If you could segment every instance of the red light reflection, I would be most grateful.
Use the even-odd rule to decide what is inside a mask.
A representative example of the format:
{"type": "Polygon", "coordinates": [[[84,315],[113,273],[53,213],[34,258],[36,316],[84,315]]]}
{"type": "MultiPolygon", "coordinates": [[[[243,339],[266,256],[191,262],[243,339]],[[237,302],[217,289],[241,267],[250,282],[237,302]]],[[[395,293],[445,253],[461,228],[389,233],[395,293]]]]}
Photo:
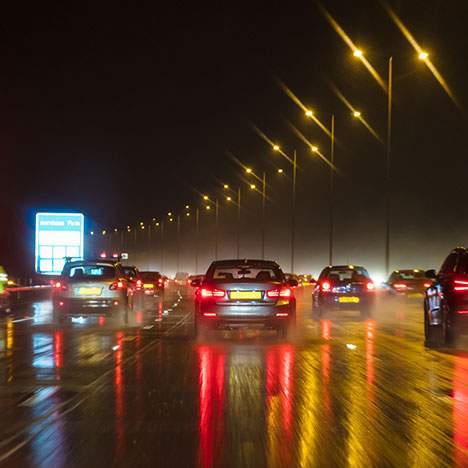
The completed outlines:
{"type": "Polygon", "coordinates": [[[59,369],[62,367],[63,361],[63,356],[62,352],[63,344],[63,333],[60,329],[54,332],[53,347],[55,368],[59,369]]]}
{"type": "Polygon", "coordinates": [[[455,361],[453,382],[453,435],[455,447],[455,465],[461,467],[468,466],[468,427],[467,423],[468,419],[468,358],[464,357],[455,357],[455,361]]]}
{"type": "Polygon", "coordinates": [[[331,328],[332,328],[331,324],[331,320],[322,320],[320,321],[321,327],[321,332],[322,338],[326,340],[330,340],[331,338],[331,328]]]}
{"type": "Polygon", "coordinates": [[[125,438],[124,427],[124,405],[123,382],[122,365],[123,355],[122,357],[123,332],[119,331],[116,335],[118,349],[114,353],[115,370],[114,375],[115,399],[115,419],[116,447],[117,457],[118,459],[122,453],[123,454],[125,438]]]}
{"type": "Polygon", "coordinates": [[[224,377],[225,353],[208,346],[201,346],[197,349],[199,365],[199,410],[200,414],[199,419],[199,453],[200,465],[203,467],[211,467],[219,464],[219,459],[218,454],[221,453],[223,434],[223,411],[225,376],[224,377]]]}

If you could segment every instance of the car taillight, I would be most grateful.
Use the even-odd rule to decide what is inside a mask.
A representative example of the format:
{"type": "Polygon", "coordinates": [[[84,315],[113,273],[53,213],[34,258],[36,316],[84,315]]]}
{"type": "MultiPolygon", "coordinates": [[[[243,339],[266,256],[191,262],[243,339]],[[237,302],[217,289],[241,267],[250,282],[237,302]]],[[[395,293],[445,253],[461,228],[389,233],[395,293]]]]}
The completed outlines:
{"type": "Polygon", "coordinates": [[[125,287],[125,283],[122,280],[118,280],[111,284],[109,287],[110,290],[117,290],[122,289],[125,287]]]}
{"type": "Polygon", "coordinates": [[[374,291],[375,289],[375,284],[372,282],[368,282],[366,285],[368,291],[374,291]]]}
{"type": "Polygon", "coordinates": [[[288,298],[292,296],[292,290],[289,288],[282,288],[280,289],[276,289],[270,290],[266,293],[268,298],[276,298],[283,297],[288,298]]]}
{"type": "Polygon", "coordinates": [[[427,288],[428,288],[432,286],[432,283],[426,282],[428,283],[424,283],[424,287],[427,288]]]}
{"type": "Polygon", "coordinates": [[[468,281],[464,280],[454,280],[454,291],[460,292],[464,292],[468,291],[468,281]]]}
{"type": "Polygon", "coordinates": [[[59,281],[55,281],[57,282],[53,283],[53,288],[55,289],[66,290],[67,288],[67,286],[63,283],[59,281]]]}
{"type": "Polygon", "coordinates": [[[205,317],[216,317],[217,315],[216,313],[212,312],[204,312],[203,315],[205,317]]]}
{"type": "Polygon", "coordinates": [[[163,284],[163,280],[161,279],[158,280],[159,285],[162,285],[163,284]]]}
{"type": "Polygon", "coordinates": [[[395,283],[394,286],[395,289],[406,289],[407,287],[407,285],[403,283],[395,283]]]}
{"type": "Polygon", "coordinates": [[[137,287],[141,287],[142,286],[142,282],[139,278],[136,282],[137,287]]]}
{"type": "Polygon", "coordinates": [[[331,286],[330,282],[326,281],[323,281],[320,285],[321,290],[326,292],[331,290],[331,286]]]}
{"type": "Polygon", "coordinates": [[[204,288],[200,289],[200,296],[203,298],[223,298],[226,294],[224,290],[207,288],[204,288]]]}

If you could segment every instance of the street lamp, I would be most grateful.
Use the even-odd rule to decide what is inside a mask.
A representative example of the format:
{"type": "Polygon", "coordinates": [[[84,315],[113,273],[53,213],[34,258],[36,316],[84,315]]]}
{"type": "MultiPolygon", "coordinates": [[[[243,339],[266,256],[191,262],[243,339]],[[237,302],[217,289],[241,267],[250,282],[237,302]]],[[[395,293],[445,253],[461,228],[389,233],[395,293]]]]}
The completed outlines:
{"type": "MultiPolygon", "coordinates": [[[[387,94],[387,127],[386,150],[385,192],[385,269],[387,275],[390,269],[390,240],[391,218],[391,150],[392,128],[392,106],[393,84],[393,58],[391,55],[388,60],[387,74],[388,74],[386,90],[387,94]]],[[[428,56],[427,52],[421,51],[418,57],[422,60],[426,60],[428,56]]],[[[356,55],[357,50],[352,54],[363,62],[364,58],[362,52],[360,54],[356,55]]]]}
{"type": "Polygon", "coordinates": [[[418,56],[419,59],[423,61],[427,60],[429,58],[429,54],[427,52],[423,51],[421,51],[418,56]]]}
{"type": "MultiPolygon", "coordinates": [[[[293,167],[292,188],[292,200],[291,223],[291,272],[294,273],[295,259],[295,229],[296,207],[296,190],[297,168],[297,153],[294,149],[293,158],[290,158],[287,154],[283,152],[278,144],[273,144],[272,147],[273,151],[278,152],[284,157],[291,163],[293,167]]],[[[312,110],[310,116],[313,116],[312,110]]]]}
{"type": "MultiPolygon", "coordinates": [[[[250,172],[257,180],[261,181],[262,185],[262,228],[261,233],[262,231],[261,238],[261,259],[263,260],[265,257],[265,238],[266,224],[265,220],[266,210],[266,174],[264,170],[261,178],[255,174],[251,170],[250,172]]],[[[257,185],[254,184],[250,184],[250,189],[255,190],[257,185]]]]}

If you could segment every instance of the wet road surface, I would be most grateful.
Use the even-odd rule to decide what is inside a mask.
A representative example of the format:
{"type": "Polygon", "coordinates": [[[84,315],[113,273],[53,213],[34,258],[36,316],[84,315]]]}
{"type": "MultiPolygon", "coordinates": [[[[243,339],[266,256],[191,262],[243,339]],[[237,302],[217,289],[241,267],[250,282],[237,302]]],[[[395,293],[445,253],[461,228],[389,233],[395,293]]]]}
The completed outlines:
{"type": "Polygon", "coordinates": [[[0,319],[0,466],[150,466],[400,466],[468,466],[468,354],[461,350],[432,350],[424,348],[422,305],[381,298],[372,318],[363,320],[354,313],[332,313],[317,321],[311,313],[311,288],[298,289],[298,324],[296,336],[284,341],[272,332],[248,331],[216,331],[201,342],[193,337],[192,291],[168,290],[164,297],[148,300],[126,316],[75,318],[62,324],[54,321],[50,301],[36,302],[0,319]]]}

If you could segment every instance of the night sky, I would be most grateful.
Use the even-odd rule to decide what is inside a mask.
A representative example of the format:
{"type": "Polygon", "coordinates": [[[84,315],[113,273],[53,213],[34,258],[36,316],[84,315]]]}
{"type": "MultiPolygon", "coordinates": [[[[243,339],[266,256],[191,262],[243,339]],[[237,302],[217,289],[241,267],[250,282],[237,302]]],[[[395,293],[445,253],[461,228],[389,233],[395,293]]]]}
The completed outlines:
{"type": "MultiPolygon", "coordinates": [[[[329,156],[327,138],[280,89],[276,80],[281,79],[326,122],[335,111],[338,143],[335,159],[342,175],[337,179],[337,255],[339,260],[381,265],[383,252],[383,192],[385,148],[354,120],[330,89],[330,83],[336,84],[381,135],[385,137],[386,96],[322,16],[314,3],[265,2],[243,7],[232,1],[215,8],[191,2],[88,3],[36,3],[28,4],[11,3],[3,8],[0,20],[0,164],[1,190],[0,261],[18,273],[32,267],[32,216],[35,210],[61,209],[82,211],[93,224],[107,227],[133,224],[194,203],[197,190],[213,193],[220,180],[237,185],[239,170],[226,155],[227,150],[258,170],[271,169],[280,161],[250,127],[254,123],[290,153],[297,148],[301,168],[298,181],[299,255],[309,255],[315,264],[301,263],[299,268],[318,269],[326,260],[328,172],[325,165],[315,160],[291,131],[288,122],[293,123],[329,156]]],[[[393,163],[394,265],[437,266],[451,247],[465,242],[468,225],[466,123],[468,65],[466,60],[468,4],[465,0],[394,0],[391,5],[432,59],[459,100],[461,110],[451,101],[376,0],[324,1],[324,5],[359,46],[382,76],[386,76],[386,59],[393,54],[395,67],[393,163]]],[[[278,192],[276,208],[270,210],[270,229],[287,223],[288,191],[272,184],[271,192],[278,192]]]]}

